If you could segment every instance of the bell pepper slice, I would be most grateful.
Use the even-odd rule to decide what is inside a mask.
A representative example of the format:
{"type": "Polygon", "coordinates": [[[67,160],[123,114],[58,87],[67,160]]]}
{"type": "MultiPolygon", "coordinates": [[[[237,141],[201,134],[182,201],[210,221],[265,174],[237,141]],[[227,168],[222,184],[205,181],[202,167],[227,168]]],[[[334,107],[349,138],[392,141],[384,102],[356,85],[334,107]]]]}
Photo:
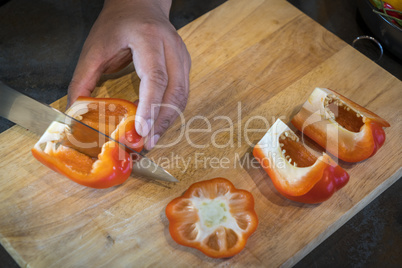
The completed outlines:
{"type": "MultiPolygon", "coordinates": [[[[75,124],[71,127],[67,124],[53,122],[31,151],[34,157],[46,166],[57,172],[82,185],[94,188],[106,188],[121,184],[130,176],[132,169],[132,159],[129,153],[115,142],[101,135],[91,135],[87,128],[79,124],[75,124]]],[[[129,101],[117,99],[81,97],[67,110],[67,114],[108,135],[113,139],[125,144],[137,151],[141,151],[143,146],[143,140],[134,129],[136,106],[129,101]]]]}
{"type": "Polygon", "coordinates": [[[335,156],[347,162],[358,162],[366,159],[374,155],[385,142],[385,133],[382,127],[390,127],[389,123],[377,115],[372,112],[330,89],[322,88],[316,88],[309,97],[300,110],[291,121],[294,126],[335,156]]]}
{"type": "Polygon", "coordinates": [[[349,177],[348,173],[339,166],[325,153],[317,158],[298,140],[300,140],[290,128],[279,119],[278,119],[253,149],[253,155],[259,162],[263,168],[268,174],[279,193],[291,200],[304,203],[320,203],[327,200],[338,190],[347,184],[349,177]]]}
{"type": "Polygon", "coordinates": [[[245,247],[248,237],[256,230],[258,223],[258,219],[254,209],[254,199],[251,193],[245,190],[236,189],[232,183],[228,180],[223,178],[217,178],[209,180],[203,181],[192,184],[182,196],[174,199],[166,206],[166,215],[170,223],[169,230],[172,238],[179,244],[198,249],[206,255],[215,258],[225,258],[233,256],[238,253],[245,247]]]}

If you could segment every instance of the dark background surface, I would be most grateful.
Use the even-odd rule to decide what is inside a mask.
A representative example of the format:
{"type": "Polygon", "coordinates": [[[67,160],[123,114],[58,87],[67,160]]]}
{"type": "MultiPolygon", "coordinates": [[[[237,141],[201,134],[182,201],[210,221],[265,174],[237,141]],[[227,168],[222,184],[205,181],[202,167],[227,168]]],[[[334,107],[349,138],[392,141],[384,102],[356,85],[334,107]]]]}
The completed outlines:
{"type": "MultiPolygon", "coordinates": [[[[49,104],[65,95],[82,47],[89,30],[102,8],[103,1],[97,0],[84,1],[72,0],[59,1],[51,0],[30,1],[26,0],[14,0],[8,1],[0,0],[0,80],[12,87],[42,102],[49,104]]],[[[332,235],[295,266],[299,267],[402,267],[402,179],[398,181],[332,235]]],[[[303,0],[288,0],[294,5],[349,44],[358,36],[372,35],[365,25],[359,14],[354,0],[303,0]]],[[[224,2],[224,0],[173,0],[171,19],[174,26],[178,29],[224,2]]],[[[398,78],[402,80],[402,62],[385,50],[384,56],[376,63],[398,78]]],[[[0,267],[19,267],[4,249],[0,247],[0,267]]],[[[0,133],[14,124],[0,117],[0,133]]],[[[371,54],[366,54],[376,60],[371,54]]]]}

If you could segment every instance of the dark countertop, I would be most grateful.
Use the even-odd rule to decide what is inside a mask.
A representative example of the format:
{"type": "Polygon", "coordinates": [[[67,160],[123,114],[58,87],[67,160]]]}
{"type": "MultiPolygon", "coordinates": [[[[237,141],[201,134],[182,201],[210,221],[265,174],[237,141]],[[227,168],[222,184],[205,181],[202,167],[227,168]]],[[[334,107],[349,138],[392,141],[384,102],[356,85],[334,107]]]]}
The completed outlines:
{"type": "MultiPolygon", "coordinates": [[[[64,96],[76,64],[83,43],[103,4],[100,0],[85,1],[69,0],[62,1],[46,0],[33,1],[25,0],[0,0],[0,80],[12,87],[44,103],[50,103],[64,96]]],[[[296,265],[296,267],[380,267],[402,267],[402,261],[402,224],[402,179],[398,181],[327,239],[296,265]]],[[[355,1],[345,0],[334,1],[330,0],[288,0],[294,5],[349,44],[358,36],[371,34],[364,24],[357,10],[355,1]]],[[[224,2],[224,0],[174,0],[171,13],[171,20],[176,28],[180,28],[193,20],[224,2]]],[[[402,80],[402,62],[385,50],[384,55],[378,64],[396,77],[402,80]]],[[[0,267],[19,267],[2,247],[0,247],[0,267]]],[[[14,124],[0,117],[0,133],[14,124]]]]}

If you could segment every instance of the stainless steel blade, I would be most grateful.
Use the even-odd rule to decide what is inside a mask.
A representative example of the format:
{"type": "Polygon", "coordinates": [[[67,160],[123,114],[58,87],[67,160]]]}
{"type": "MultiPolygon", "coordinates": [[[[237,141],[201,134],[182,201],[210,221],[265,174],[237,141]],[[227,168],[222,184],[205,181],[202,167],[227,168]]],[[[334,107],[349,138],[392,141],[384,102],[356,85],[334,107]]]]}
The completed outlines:
{"type": "Polygon", "coordinates": [[[0,116],[4,117],[17,124],[41,136],[53,121],[66,122],[66,115],[49,106],[43,104],[7,86],[0,81],[0,116]]]}
{"type": "Polygon", "coordinates": [[[133,173],[136,174],[153,179],[171,182],[178,182],[178,180],[161,167],[145,156],[122,143],[113,139],[107,135],[85,124],[80,121],[49,106],[39,102],[9,87],[0,81],[0,116],[1,116],[41,136],[42,136],[51,123],[55,121],[68,125],[73,128],[74,124],[80,124],[80,130],[84,130],[86,135],[92,136],[97,135],[101,135],[106,139],[111,140],[126,148],[136,160],[133,164],[133,173]]]}

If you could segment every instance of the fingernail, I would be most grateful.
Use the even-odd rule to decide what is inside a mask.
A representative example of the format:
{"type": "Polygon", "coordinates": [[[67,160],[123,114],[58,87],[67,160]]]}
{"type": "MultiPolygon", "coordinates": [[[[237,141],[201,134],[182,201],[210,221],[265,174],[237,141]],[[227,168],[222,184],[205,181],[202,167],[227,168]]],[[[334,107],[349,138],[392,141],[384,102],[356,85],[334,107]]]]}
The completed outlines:
{"type": "Polygon", "coordinates": [[[151,150],[156,144],[158,141],[160,137],[161,136],[157,134],[153,136],[147,141],[147,145],[146,148],[147,150],[151,150]]]}
{"type": "Polygon", "coordinates": [[[153,125],[154,121],[151,119],[146,120],[146,122],[144,122],[144,120],[139,119],[138,121],[136,117],[135,127],[137,131],[138,134],[143,137],[146,137],[149,133],[153,125]]]}

